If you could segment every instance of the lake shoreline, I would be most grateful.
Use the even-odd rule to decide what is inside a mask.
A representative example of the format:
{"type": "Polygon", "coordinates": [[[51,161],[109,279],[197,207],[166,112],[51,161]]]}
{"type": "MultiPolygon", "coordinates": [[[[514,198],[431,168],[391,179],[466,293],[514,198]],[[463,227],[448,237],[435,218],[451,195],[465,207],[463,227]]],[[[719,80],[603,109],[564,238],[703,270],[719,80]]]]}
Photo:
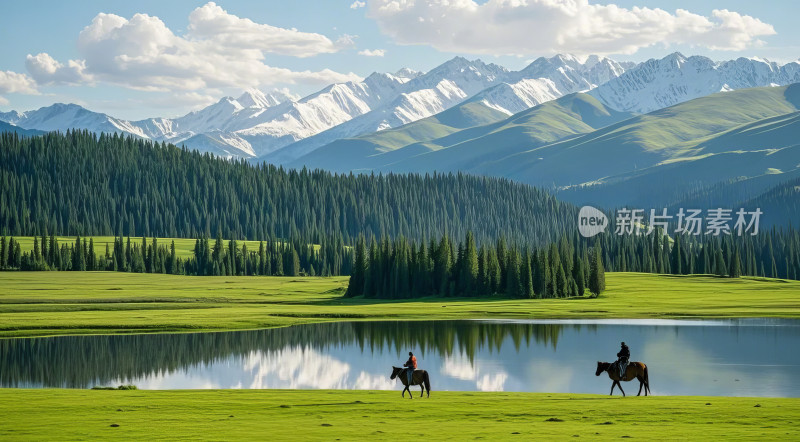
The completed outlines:
{"type": "Polygon", "coordinates": [[[488,319],[675,319],[800,318],[800,282],[759,278],[730,279],[703,275],[682,276],[629,273],[607,273],[607,291],[598,298],[534,299],[480,298],[426,298],[406,300],[342,299],[348,278],[291,277],[190,277],[169,275],[104,272],[0,272],[0,283],[5,289],[0,296],[0,338],[21,338],[54,336],[213,332],[268,329],[300,324],[338,321],[488,319]]]}

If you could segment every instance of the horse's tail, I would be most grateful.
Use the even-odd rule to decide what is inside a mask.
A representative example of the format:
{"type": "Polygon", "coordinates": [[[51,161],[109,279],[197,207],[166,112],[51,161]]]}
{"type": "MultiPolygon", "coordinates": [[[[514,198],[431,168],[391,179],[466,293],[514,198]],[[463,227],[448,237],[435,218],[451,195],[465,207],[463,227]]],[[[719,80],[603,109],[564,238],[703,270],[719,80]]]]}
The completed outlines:
{"type": "Polygon", "coordinates": [[[428,393],[429,394],[431,390],[431,385],[429,375],[427,371],[428,370],[425,370],[423,379],[425,387],[428,393]]]}
{"type": "Polygon", "coordinates": [[[644,369],[644,373],[645,387],[648,393],[650,393],[649,378],[648,368],[646,364],[645,363],[644,369]]]}

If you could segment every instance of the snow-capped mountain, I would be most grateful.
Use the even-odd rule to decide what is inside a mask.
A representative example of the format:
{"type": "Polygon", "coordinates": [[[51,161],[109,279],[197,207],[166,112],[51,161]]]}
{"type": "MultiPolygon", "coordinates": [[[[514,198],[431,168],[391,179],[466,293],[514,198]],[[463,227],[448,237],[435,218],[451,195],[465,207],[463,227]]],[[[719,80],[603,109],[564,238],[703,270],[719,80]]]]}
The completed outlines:
{"type": "Polygon", "coordinates": [[[493,64],[486,64],[479,60],[470,61],[461,57],[457,57],[418,77],[403,86],[410,91],[402,94],[386,106],[293,144],[264,157],[267,162],[283,164],[288,163],[320,147],[336,140],[396,127],[439,113],[467,100],[479,101],[488,107],[510,115],[570,93],[589,90],[610,78],[614,78],[624,72],[626,66],[606,58],[592,56],[583,61],[571,55],[558,55],[551,58],[539,58],[521,71],[514,72],[493,64]]]}
{"type": "Polygon", "coordinates": [[[365,113],[396,96],[402,86],[416,74],[410,70],[397,73],[409,77],[374,73],[361,82],[350,82],[331,85],[312,95],[302,98],[282,93],[263,94],[259,91],[248,91],[238,98],[226,97],[208,107],[174,120],[153,119],[136,122],[136,126],[147,127],[150,138],[181,142],[190,147],[205,151],[209,146],[209,140],[213,140],[214,145],[229,143],[231,156],[253,157],[263,155],[340,124],[365,113]],[[209,137],[196,137],[202,133],[209,137]]]}
{"type": "Polygon", "coordinates": [[[511,115],[571,93],[588,91],[622,74],[633,63],[620,63],[604,57],[590,56],[584,62],[573,56],[560,54],[550,58],[538,58],[521,71],[511,74],[504,82],[479,93],[472,100],[481,102],[491,108],[511,115]]]}
{"type": "Polygon", "coordinates": [[[510,71],[498,65],[457,57],[425,73],[402,69],[394,73],[373,73],[362,81],[334,84],[303,98],[278,90],[266,93],[258,90],[247,90],[239,98],[224,97],[212,105],[178,118],[153,118],[137,121],[129,121],[90,111],[76,104],[56,104],[33,111],[0,113],[0,119],[25,129],[60,130],[79,128],[97,132],[118,132],[158,141],[165,141],[226,157],[261,158],[277,163],[287,163],[319,147],[339,139],[396,127],[436,114],[469,100],[510,115],[571,93],[588,91],[609,107],[626,112],[648,112],[716,92],[758,86],[783,85],[800,81],[800,61],[783,65],[757,58],[748,58],[719,62],[700,56],[687,57],[676,53],[659,60],[649,60],[641,64],[621,63],[604,57],[590,56],[584,60],[568,55],[538,58],[520,71],[510,71]]]}
{"type": "Polygon", "coordinates": [[[700,56],[687,57],[677,52],[658,60],[652,59],[635,66],[616,78],[610,80],[589,92],[608,106],[621,111],[645,113],[718,92],[753,87],[786,85],[800,81],[800,65],[797,61],[783,65],[760,58],[739,58],[731,61],[715,62],[706,57],[700,56]]]}
{"type": "MultiPolygon", "coordinates": [[[[192,112],[182,117],[174,119],[154,118],[132,122],[135,126],[141,128],[148,138],[173,142],[184,142],[191,147],[196,148],[191,142],[186,141],[198,134],[222,132],[233,132],[232,127],[248,127],[253,124],[254,119],[271,109],[278,108],[283,104],[295,101],[300,98],[284,91],[274,91],[267,93],[258,90],[252,89],[244,92],[239,98],[224,97],[216,103],[198,111],[192,112]]],[[[231,146],[237,149],[243,144],[238,142],[231,146]]],[[[252,151],[248,144],[248,150],[252,151]]]]}
{"type": "Polygon", "coordinates": [[[364,114],[286,147],[264,157],[269,162],[284,164],[298,158],[319,147],[338,139],[354,136],[400,126],[441,112],[463,101],[469,97],[506,78],[509,70],[494,64],[486,64],[480,60],[471,61],[461,57],[456,57],[424,74],[420,74],[403,85],[394,98],[364,114]]]}
{"type": "Polygon", "coordinates": [[[441,112],[480,94],[493,86],[501,85],[511,90],[486,92],[481,98],[487,106],[515,112],[575,91],[590,89],[605,76],[614,76],[625,70],[622,65],[605,58],[591,57],[583,63],[571,56],[557,56],[549,59],[541,58],[522,71],[512,72],[498,65],[457,57],[425,73],[404,68],[394,73],[373,73],[362,81],[333,84],[314,94],[301,98],[279,91],[266,93],[256,90],[247,91],[237,98],[224,97],[212,105],[179,118],[153,118],[131,122],[92,112],[75,105],[72,112],[65,112],[52,106],[24,114],[8,113],[0,118],[26,128],[53,130],[77,127],[95,131],[117,131],[155,140],[170,142],[228,157],[265,157],[274,162],[287,162],[333,140],[400,126],[441,112]],[[31,118],[36,113],[41,118],[31,118]]]}
{"type": "Polygon", "coordinates": [[[25,129],[33,129],[45,131],[65,130],[72,128],[87,129],[94,132],[121,132],[143,137],[145,133],[128,121],[114,118],[105,114],[93,112],[75,104],[56,103],[33,111],[19,113],[15,111],[0,114],[0,119],[25,129]]]}

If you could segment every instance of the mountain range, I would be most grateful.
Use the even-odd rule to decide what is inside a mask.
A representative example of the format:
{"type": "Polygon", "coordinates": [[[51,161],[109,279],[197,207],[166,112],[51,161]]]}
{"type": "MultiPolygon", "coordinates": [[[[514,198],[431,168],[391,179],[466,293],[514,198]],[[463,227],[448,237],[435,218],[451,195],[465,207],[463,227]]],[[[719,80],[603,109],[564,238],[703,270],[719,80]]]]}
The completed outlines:
{"type": "Polygon", "coordinates": [[[619,62],[604,57],[592,56],[582,59],[568,55],[538,58],[520,71],[512,71],[497,65],[456,57],[425,73],[402,69],[394,73],[373,73],[362,81],[333,84],[311,95],[300,98],[284,91],[247,90],[239,98],[225,97],[205,108],[178,118],[150,118],[138,121],[130,121],[91,111],[74,104],[56,104],[33,111],[0,113],[0,120],[22,128],[48,131],[81,128],[96,132],[117,132],[160,141],[166,141],[229,158],[258,158],[273,163],[288,164],[320,147],[343,138],[350,138],[398,127],[438,114],[460,104],[473,103],[471,114],[482,118],[454,123],[456,128],[493,122],[570,93],[588,91],[603,104],[616,111],[645,113],[715,92],[750,87],[791,84],[800,80],[800,62],[781,64],[757,58],[747,58],[718,62],[699,56],[686,57],[676,53],[641,63],[619,62]]]}
{"type": "Polygon", "coordinates": [[[716,62],[705,57],[673,54],[634,65],[592,55],[584,59],[566,55],[537,59],[518,72],[459,56],[425,73],[405,69],[392,73],[373,73],[360,82],[336,83],[302,99],[285,91],[248,90],[236,98],[226,96],[213,105],[176,119],[158,118],[130,121],[91,111],[74,104],[56,104],[33,111],[0,113],[1,130],[53,131],[80,128],[96,132],[116,132],[180,145],[229,158],[243,158],[299,168],[320,168],[338,172],[460,172],[503,177],[550,189],[571,202],[610,205],[687,201],[687,195],[709,195],[720,182],[748,190],[747,197],[753,199],[768,188],[800,174],[800,152],[794,134],[800,133],[800,85],[800,62],[780,64],[755,57],[716,62]]]}

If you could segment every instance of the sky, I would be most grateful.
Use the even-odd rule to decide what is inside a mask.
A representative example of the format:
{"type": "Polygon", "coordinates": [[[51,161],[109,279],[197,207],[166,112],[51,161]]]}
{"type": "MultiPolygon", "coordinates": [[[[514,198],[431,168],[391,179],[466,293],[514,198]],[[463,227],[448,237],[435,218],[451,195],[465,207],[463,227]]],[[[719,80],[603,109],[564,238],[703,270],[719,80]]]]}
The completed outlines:
{"type": "Polygon", "coordinates": [[[793,0],[742,1],[736,0],[617,0],[613,2],[581,0],[237,0],[197,1],[181,0],[95,1],[70,2],[30,0],[4,3],[0,26],[0,111],[36,109],[57,102],[76,103],[95,111],[133,120],[154,117],[175,117],[211,104],[226,96],[237,96],[248,88],[284,90],[303,97],[335,82],[358,80],[374,72],[394,72],[405,67],[424,72],[457,55],[499,64],[516,71],[536,58],[560,53],[605,55],[620,61],[642,61],[679,51],[686,55],[704,55],[716,60],[756,56],[783,63],[800,59],[800,2],[793,0]]]}

